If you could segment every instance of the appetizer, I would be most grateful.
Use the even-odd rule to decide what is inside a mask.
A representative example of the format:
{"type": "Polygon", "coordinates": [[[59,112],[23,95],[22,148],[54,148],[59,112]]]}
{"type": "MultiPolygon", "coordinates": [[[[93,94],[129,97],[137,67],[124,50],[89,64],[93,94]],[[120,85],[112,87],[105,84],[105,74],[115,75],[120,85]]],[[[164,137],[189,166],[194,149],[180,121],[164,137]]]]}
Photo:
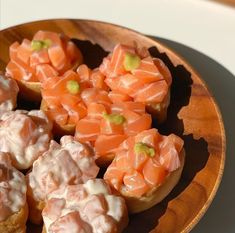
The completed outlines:
{"type": "Polygon", "coordinates": [[[48,195],[53,191],[61,187],[64,189],[66,185],[79,184],[86,182],[89,179],[96,178],[99,170],[95,163],[95,158],[92,150],[88,145],[80,143],[74,140],[72,136],[65,136],[61,138],[61,145],[54,141],[51,141],[49,150],[36,160],[33,165],[32,171],[26,176],[27,180],[28,189],[27,193],[29,208],[30,206],[29,217],[33,223],[40,224],[42,219],[41,216],[41,212],[45,204],[45,201],[48,195]]]}
{"type": "MultiPolygon", "coordinates": [[[[76,128],[75,138],[80,141],[83,142],[89,141],[94,147],[94,149],[98,158],[97,163],[101,166],[107,166],[113,159],[115,155],[115,150],[128,136],[137,134],[144,130],[151,128],[151,116],[145,112],[145,105],[141,103],[129,102],[121,102],[114,104],[110,104],[106,102],[99,101],[100,94],[96,93],[93,101],[89,101],[88,106],[88,115],[77,123],[76,128]]],[[[86,94],[87,99],[89,99],[88,94],[86,94]]],[[[83,92],[91,91],[88,89],[83,92]]],[[[106,92],[106,96],[108,99],[108,95],[106,92]]],[[[103,90],[101,94],[105,93],[103,90]]]]}
{"type": "Polygon", "coordinates": [[[25,111],[21,110],[12,111],[6,112],[0,115],[0,151],[9,153],[12,159],[12,163],[17,169],[21,170],[30,168],[35,160],[45,152],[49,148],[49,144],[51,137],[51,129],[52,127],[50,122],[46,116],[45,113],[39,110],[25,111]]]}
{"type": "Polygon", "coordinates": [[[24,39],[21,44],[19,42],[15,42],[11,45],[9,49],[10,57],[10,61],[6,68],[6,75],[11,77],[17,81],[19,85],[21,95],[27,99],[33,101],[41,101],[40,90],[40,82],[48,78],[48,77],[57,76],[62,74],[69,69],[76,68],[80,63],[81,65],[83,59],[80,51],[72,41],[65,35],[53,32],[45,31],[38,31],[34,36],[32,40],[24,39]]]}
{"type": "Polygon", "coordinates": [[[81,93],[83,86],[81,85],[79,75],[75,72],[69,69],[64,75],[60,76],[56,76],[49,78],[42,83],[42,96],[41,109],[45,111],[48,116],[53,122],[54,130],[54,134],[60,135],[69,134],[73,134],[76,124],[81,118],[85,117],[87,113],[87,109],[81,97],[81,93]]]}
{"type": "Polygon", "coordinates": [[[19,90],[18,86],[15,80],[8,78],[5,76],[0,74],[0,112],[13,110],[16,107],[17,97],[19,90]]]}
{"type": "Polygon", "coordinates": [[[45,207],[42,213],[44,222],[44,233],[71,232],[101,233],[109,233],[113,232],[120,233],[127,226],[128,218],[127,210],[124,199],[121,197],[113,195],[108,185],[101,179],[90,179],[85,184],[75,185],[70,185],[65,188],[61,188],[50,194],[45,207]]]}
{"type": "Polygon", "coordinates": [[[24,175],[13,167],[11,163],[11,157],[8,153],[0,152],[0,232],[5,233],[26,233],[26,223],[28,216],[28,208],[26,200],[26,184],[24,175]]]}
{"type": "Polygon", "coordinates": [[[136,213],[147,209],[158,203],[164,199],[179,181],[184,164],[184,158],[183,141],[177,136],[173,134],[166,136],[160,135],[156,129],[152,129],[143,131],[135,136],[130,137],[122,143],[116,151],[116,156],[104,175],[104,179],[111,185],[111,187],[118,191],[125,199],[130,213],[136,213]]]}
{"type": "Polygon", "coordinates": [[[159,123],[163,122],[166,118],[167,110],[170,100],[170,88],[172,80],[171,73],[161,59],[151,57],[147,50],[143,48],[142,51],[139,47],[134,47],[118,44],[115,47],[112,53],[108,55],[108,57],[104,58],[103,62],[100,66],[100,70],[106,77],[105,81],[112,91],[126,95],[127,95],[133,98],[135,102],[140,102],[145,104],[149,112],[155,117],[156,117],[159,123]]]}

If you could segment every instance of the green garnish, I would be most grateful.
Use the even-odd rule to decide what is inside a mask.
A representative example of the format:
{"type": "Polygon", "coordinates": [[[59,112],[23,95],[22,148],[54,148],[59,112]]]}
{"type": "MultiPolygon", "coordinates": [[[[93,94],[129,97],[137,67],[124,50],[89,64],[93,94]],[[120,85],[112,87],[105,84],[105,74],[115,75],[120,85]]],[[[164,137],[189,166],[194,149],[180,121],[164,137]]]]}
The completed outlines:
{"type": "Polygon", "coordinates": [[[31,45],[31,49],[34,51],[39,51],[44,48],[47,49],[51,46],[52,43],[51,40],[47,39],[43,40],[32,40],[31,45]]]}
{"type": "Polygon", "coordinates": [[[117,125],[123,124],[126,120],[125,117],[119,114],[111,114],[103,113],[103,115],[104,119],[108,120],[108,121],[117,125]]]}
{"type": "Polygon", "coordinates": [[[69,80],[67,83],[66,87],[71,94],[75,94],[74,95],[79,93],[80,91],[80,87],[79,83],[75,80],[69,80]]]}
{"type": "Polygon", "coordinates": [[[162,110],[161,109],[161,107],[160,103],[153,105],[153,108],[158,111],[162,110]]]}
{"type": "Polygon", "coordinates": [[[139,142],[135,144],[134,149],[135,153],[140,154],[138,153],[143,153],[151,157],[154,157],[155,156],[155,152],[154,148],[150,147],[146,144],[141,142],[139,142]]]}
{"type": "Polygon", "coordinates": [[[139,56],[129,53],[126,53],[123,64],[126,71],[131,71],[139,67],[141,60],[139,56]]]}

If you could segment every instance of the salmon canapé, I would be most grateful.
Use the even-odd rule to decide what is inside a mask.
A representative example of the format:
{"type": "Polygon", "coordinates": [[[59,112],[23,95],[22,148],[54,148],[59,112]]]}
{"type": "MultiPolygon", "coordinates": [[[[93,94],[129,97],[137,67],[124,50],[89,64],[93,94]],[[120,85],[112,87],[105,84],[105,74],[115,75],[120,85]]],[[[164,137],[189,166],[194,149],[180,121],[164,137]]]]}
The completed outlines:
{"type": "Polygon", "coordinates": [[[151,116],[145,112],[145,108],[144,104],[140,103],[130,102],[120,102],[111,104],[108,97],[108,93],[104,91],[96,89],[88,89],[90,90],[85,90],[82,97],[88,99],[92,99],[89,101],[83,100],[88,103],[88,112],[87,116],[79,121],[76,126],[76,130],[75,137],[80,141],[84,142],[89,141],[94,147],[96,154],[99,158],[101,165],[108,163],[113,159],[115,150],[127,137],[131,135],[135,135],[142,131],[151,128],[151,116]],[[85,91],[93,92],[97,92],[93,99],[89,98],[90,93],[85,93],[85,91]]]}
{"type": "Polygon", "coordinates": [[[120,93],[134,99],[134,101],[144,103],[149,111],[161,122],[166,118],[166,111],[169,104],[170,92],[170,88],[172,80],[171,73],[161,59],[151,57],[147,49],[129,46],[118,44],[115,47],[112,53],[105,58],[99,68],[100,70],[106,77],[105,81],[112,91],[116,93],[120,93]]]}
{"type": "Polygon", "coordinates": [[[173,134],[166,136],[160,135],[156,129],[150,129],[141,132],[135,136],[131,136],[120,145],[115,154],[115,158],[105,173],[104,178],[113,188],[120,192],[123,196],[140,198],[146,195],[164,183],[167,177],[181,166],[181,160],[180,155],[183,148],[183,140],[173,134]]]}
{"type": "Polygon", "coordinates": [[[32,82],[37,82],[42,81],[48,78],[48,77],[57,76],[62,74],[69,69],[71,69],[81,64],[83,59],[80,51],[72,41],[68,37],[63,34],[47,31],[38,31],[34,36],[32,40],[24,39],[21,44],[19,42],[15,42],[11,45],[9,49],[10,57],[10,61],[6,68],[6,74],[14,79],[21,81],[32,82]]]}
{"type": "Polygon", "coordinates": [[[69,232],[80,233],[78,232],[95,233],[121,233],[128,223],[128,217],[127,210],[124,199],[122,197],[113,195],[109,187],[105,181],[101,179],[90,179],[85,184],[75,185],[69,185],[64,188],[59,189],[49,195],[48,200],[42,214],[44,222],[45,232],[56,233],[69,232]]]}
{"type": "Polygon", "coordinates": [[[80,77],[75,71],[69,70],[62,76],[57,76],[49,78],[42,83],[42,91],[41,89],[42,97],[42,102],[41,107],[46,113],[51,120],[57,125],[61,127],[68,125],[75,125],[81,118],[85,117],[87,113],[87,109],[81,97],[81,92],[83,88],[80,82],[80,77]]]}
{"type": "Polygon", "coordinates": [[[46,199],[50,193],[59,188],[64,188],[68,185],[72,185],[84,183],[88,180],[96,177],[99,171],[98,167],[95,163],[95,157],[92,149],[87,145],[74,140],[73,136],[63,136],[61,139],[61,144],[56,143],[55,141],[51,141],[49,149],[39,158],[34,162],[32,170],[27,176],[27,183],[28,189],[27,194],[28,198],[28,202],[30,209],[30,220],[35,223],[40,224],[42,207],[46,199]]]}

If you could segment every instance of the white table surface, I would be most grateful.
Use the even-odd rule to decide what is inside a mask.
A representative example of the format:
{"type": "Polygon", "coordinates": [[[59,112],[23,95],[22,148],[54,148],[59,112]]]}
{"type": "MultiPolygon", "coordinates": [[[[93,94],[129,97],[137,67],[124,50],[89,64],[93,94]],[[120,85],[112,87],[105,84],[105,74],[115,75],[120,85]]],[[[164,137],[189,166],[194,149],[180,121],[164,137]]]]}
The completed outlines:
{"type": "Polygon", "coordinates": [[[235,205],[233,204],[235,196],[234,181],[235,159],[232,159],[232,152],[234,156],[235,147],[233,142],[235,135],[235,129],[234,125],[235,115],[235,80],[234,73],[235,75],[235,8],[229,7],[205,0],[93,0],[0,0],[0,29],[35,20],[54,18],[74,18],[95,19],[109,22],[125,26],[134,29],[143,33],[161,38],[168,39],[162,41],[183,55],[204,77],[216,98],[221,109],[227,131],[227,159],[224,177],[218,193],[207,213],[192,232],[197,233],[218,233],[222,232],[227,233],[235,233],[235,205]],[[215,81],[207,78],[210,76],[215,77],[215,81]],[[225,100],[228,104],[224,105],[225,100]],[[218,89],[222,89],[221,93],[218,89]]]}

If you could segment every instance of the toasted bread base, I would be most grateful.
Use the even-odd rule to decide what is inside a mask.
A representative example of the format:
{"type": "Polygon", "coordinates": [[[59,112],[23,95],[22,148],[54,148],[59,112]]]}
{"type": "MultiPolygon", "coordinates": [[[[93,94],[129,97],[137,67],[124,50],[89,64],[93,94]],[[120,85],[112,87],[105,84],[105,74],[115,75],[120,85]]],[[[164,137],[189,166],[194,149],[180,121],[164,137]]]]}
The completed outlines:
{"type": "Polygon", "coordinates": [[[157,124],[161,124],[162,123],[166,120],[167,116],[167,113],[168,107],[170,103],[170,90],[169,90],[165,98],[162,102],[157,104],[151,103],[147,104],[146,107],[147,112],[151,114],[153,118],[155,118],[157,120],[157,124]]]}
{"type": "Polygon", "coordinates": [[[96,159],[96,163],[99,167],[106,168],[110,165],[113,160],[115,156],[115,154],[113,153],[108,154],[103,156],[101,156],[96,159]]]}
{"type": "Polygon", "coordinates": [[[28,206],[26,202],[24,207],[20,209],[20,211],[14,214],[9,217],[4,221],[0,222],[0,232],[5,233],[25,233],[26,231],[26,224],[28,216],[28,206]]]}
{"type": "MultiPolygon", "coordinates": [[[[53,135],[60,136],[58,137],[65,135],[74,135],[75,131],[75,126],[76,128],[75,124],[71,124],[61,125],[57,124],[54,120],[53,122],[53,129],[52,131],[53,135]]],[[[46,113],[48,109],[48,108],[45,101],[42,99],[40,107],[41,111],[42,110],[46,113]]]]}
{"type": "Polygon", "coordinates": [[[40,103],[42,97],[41,96],[41,83],[39,82],[27,82],[23,80],[16,80],[19,87],[19,96],[23,99],[31,102],[35,102],[40,103]]]}
{"type": "Polygon", "coordinates": [[[162,201],[172,190],[176,185],[180,179],[184,165],[185,159],[185,154],[184,149],[183,149],[180,154],[181,167],[169,174],[164,183],[150,191],[145,196],[139,197],[141,198],[127,196],[126,193],[122,192],[121,193],[124,198],[125,198],[129,213],[138,213],[148,209],[162,201]]]}
{"type": "Polygon", "coordinates": [[[37,225],[40,225],[42,222],[42,211],[45,206],[45,202],[43,201],[38,201],[34,199],[33,195],[32,190],[28,184],[27,191],[27,200],[29,208],[29,220],[33,223],[37,225]]]}

